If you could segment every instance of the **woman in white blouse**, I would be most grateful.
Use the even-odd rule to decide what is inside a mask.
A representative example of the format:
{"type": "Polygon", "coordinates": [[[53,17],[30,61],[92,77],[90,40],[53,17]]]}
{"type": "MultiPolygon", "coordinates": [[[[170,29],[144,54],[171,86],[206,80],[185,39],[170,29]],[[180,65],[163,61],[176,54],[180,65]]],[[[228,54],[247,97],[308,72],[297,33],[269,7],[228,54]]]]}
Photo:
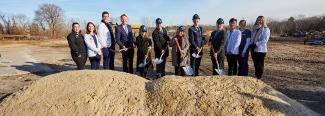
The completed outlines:
{"type": "Polygon", "coordinates": [[[251,40],[249,45],[247,43],[244,50],[248,49],[249,46],[251,47],[251,53],[254,64],[255,70],[255,74],[256,78],[261,79],[264,71],[264,62],[267,51],[267,43],[270,37],[270,30],[267,26],[267,23],[265,18],[263,17],[265,16],[259,16],[256,21],[254,28],[253,26],[253,31],[251,40]]]}
{"type": "Polygon", "coordinates": [[[85,36],[84,34],[85,41],[87,48],[87,52],[91,65],[91,69],[98,70],[100,67],[101,53],[102,55],[101,48],[102,48],[100,43],[99,42],[98,38],[96,34],[96,29],[94,23],[88,21],[86,29],[87,30],[85,36]]]}

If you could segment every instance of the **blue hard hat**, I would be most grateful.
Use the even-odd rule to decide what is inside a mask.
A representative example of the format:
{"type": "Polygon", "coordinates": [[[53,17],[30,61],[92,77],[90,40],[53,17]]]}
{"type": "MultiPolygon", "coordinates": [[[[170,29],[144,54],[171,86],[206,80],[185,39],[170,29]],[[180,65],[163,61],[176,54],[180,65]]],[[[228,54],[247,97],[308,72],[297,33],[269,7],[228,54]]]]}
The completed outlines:
{"type": "Polygon", "coordinates": [[[217,24],[224,24],[224,20],[221,18],[220,17],[217,21],[217,24]]]}
{"type": "Polygon", "coordinates": [[[183,32],[184,30],[185,32],[185,27],[184,26],[180,26],[179,25],[178,30],[183,32]]]}
{"type": "Polygon", "coordinates": [[[200,19],[200,18],[198,14],[194,14],[193,18],[192,19],[192,20],[196,19],[200,19]]]}
{"type": "Polygon", "coordinates": [[[141,25],[139,31],[142,32],[147,32],[147,27],[145,25],[141,25]]]}
{"type": "Polygon", "coordinates": [[[157,18],[156,20],[156,24],[161,24],[162,23],[162,19],[161,18],[157,18]]]}

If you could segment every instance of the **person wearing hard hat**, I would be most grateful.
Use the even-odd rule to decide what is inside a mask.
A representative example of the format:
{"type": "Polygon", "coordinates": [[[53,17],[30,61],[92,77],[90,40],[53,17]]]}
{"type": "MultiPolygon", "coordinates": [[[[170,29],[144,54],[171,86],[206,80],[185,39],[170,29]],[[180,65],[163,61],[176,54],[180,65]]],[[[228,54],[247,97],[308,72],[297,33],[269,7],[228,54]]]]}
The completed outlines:
{"type": "Polygon", "coordinates": [[[163,61],[163,62],[159,64],[156,64],[157,79],[163,76],[165,76],[165,70],[166,60],[169,55],[168,44],[169,40],[170,42],[170,37],[168,36],[167,31],[163,26],[162,28],[162,23],[163,23],[161,18],[157,18],[156,21],[156,27],[152,34],[153,42],[154,42],[154,46],[155,58],[161,59],[159,58],[161,57],[163,61]]]}
{"type": "Polygon", "coordinates": [[[240,55],[238,61],[239,67],[238,76],[248,76],[248,58],[249,54],[248,45],[251,43],[249,43],[251,40],[251,32],[250,30],[246,28],[246,20],[241,20],[239,23],[239,29],[242,33],[241,43],[240,44],[239,49],[239,53],[240,55]],[[246,50],[245,48],[246,46],[246,50]]]}
{"type": "Polygon", "coordinates": [[[136,41],[135,44],[138,49],[137,52],[137,71],[141,74],[139,75],[146,78],[147,74],[149,68],[152,67],[151,56],[152,42],[150,38],[148,38],[147,33],[147,27],[144,25],[142,25],[139,30],[140,35],[136,37],[136,41]]]}
{"type": "Polygon", "coordinates": [[[190,54],[198,54],[196,55],[201,57],[195,57],[191,56],[191,60],[190,62],[192,69],[193,67],[194,72],[194,76],[198,76],[199,74],[199,68],[201,61],[201,60],[203,53],[202,51],[205,39],[204,40],[203,33],[203,29],[200,25],[200,18],[198,14],[196,14],[192,17],[193,25],[188,29],[188,33],[190,45],[190,54]]]}
{"type": "Polygon", "coordinates": [[[219,63],[219,69],[224,69],[224,65],[225,51],[225,45],[227,40],[226,33],[226,32],[224,28],[224,20],[221,18],[219,18],[216,23],[216,30],[212,32],[210,38],[209,42],[210,50],[211,59],[213,66],[212,64],[213,75],[220,75],[213,69],[217,69],[219,63]]]}
{"type": "Polygon", "coordinates": [[[230,29],[228,30],[227,35],[226,53],[227,60],[228,64],[228,76],[237,75],[238,68],[237,61],[238,63],[239,51],[239,46],[241,42],[241,32],[238,28],[237,30],[237,19],[233,18],[231,18],[229,22],[230,29]]]}
{"type": "Polygon", "coordinates": [[[185,76],[185,71],[181,68],[185,66],[188,64],[186,64],[189,59],[188,60],[189,54],[189,42],[187,38],[185,36],[185,27],[183,26],[179,26],[178,29],[176,33],[176,36],[171,40],[170,45],[172,48],[172,64],[175,68],[175,75],[184,76],[185,76]]]}

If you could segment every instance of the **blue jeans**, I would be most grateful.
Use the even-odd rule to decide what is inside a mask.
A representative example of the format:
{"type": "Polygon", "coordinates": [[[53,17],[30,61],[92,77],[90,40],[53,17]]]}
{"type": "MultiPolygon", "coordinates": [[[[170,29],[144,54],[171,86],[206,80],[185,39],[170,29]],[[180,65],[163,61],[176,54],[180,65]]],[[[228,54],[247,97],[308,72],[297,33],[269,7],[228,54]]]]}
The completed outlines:
{"type": "Polygon", "coordinates": [[[94,57],[89,57],[89,58],[91,65],[91,69],[96,70],[100,69],[100,64],[101,56],[99,55],[94,57]]]}
{"type": "Polygon", "coordinates": [[[109,69],[110,60],[111,60],[109,49],[110,48],[102,48],[103,60],[103,68],[105,69],[109,69]]]}

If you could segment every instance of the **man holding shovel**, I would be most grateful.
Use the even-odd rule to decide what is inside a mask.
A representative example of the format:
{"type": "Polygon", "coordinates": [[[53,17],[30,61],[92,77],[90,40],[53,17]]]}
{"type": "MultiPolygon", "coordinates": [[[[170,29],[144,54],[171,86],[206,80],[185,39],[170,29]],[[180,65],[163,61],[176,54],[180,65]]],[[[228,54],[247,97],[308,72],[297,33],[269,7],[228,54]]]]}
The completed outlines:
{"type": "Polygon", "coordinates": [[[199,25],[200,23],[200,19],[199,15],[195,14],[192,19],[193,22],[193,26],[190,27],[188,31],[189,40],[191,45],[190,46],[190,52],[191,56],[190,60],[192,69],[193,67],[194,72],[194,76],[198,76],[199,74],[199,68],[201,60],[203,54],[202,50],[204,43],[205,40],[203,36],[203,28],[199,25]]]}
{"type": "Polygon", "coordinates": [[[156,58],[158,62],[156,62],[156,66],[157,78],[159,78],[165,76],[165,70],[166,60],[169,54],[168,45],[168,41],[169,43],[170,39],[167,33],[167,30],[160,24],[162,24],[162,20],[159,18],[157,18],[156,21],[156,27],[152,34],[153,42],[154,42],[154,46],[155,58],[156,58]]]}
{"type": "Polygon", "coordinates": [[[116,27],[115,30],[115,35],[117,44],[119,45],[122,53],[123,65],[123,71],[129,73],[133,74],[133,67],[134,49],[134,39],[131,25],[129,25],[127,24],[128,20],[128,16],[125,14],[124,14],[120,16],[121,22],[121,24],[116,27]]]}
{"type": "Polygon", "coordinates": [[[224,29],[224,20],[221,18],[219,18],[216,23],[216,30],[212,32],[210,37],[209,44],[209,45],[211,49],[210,53],[212,62],[213,64],[213,75],[223,75],[225,53],[225,45],[227,40],[226,35],[226,33],[224,29]]]}

